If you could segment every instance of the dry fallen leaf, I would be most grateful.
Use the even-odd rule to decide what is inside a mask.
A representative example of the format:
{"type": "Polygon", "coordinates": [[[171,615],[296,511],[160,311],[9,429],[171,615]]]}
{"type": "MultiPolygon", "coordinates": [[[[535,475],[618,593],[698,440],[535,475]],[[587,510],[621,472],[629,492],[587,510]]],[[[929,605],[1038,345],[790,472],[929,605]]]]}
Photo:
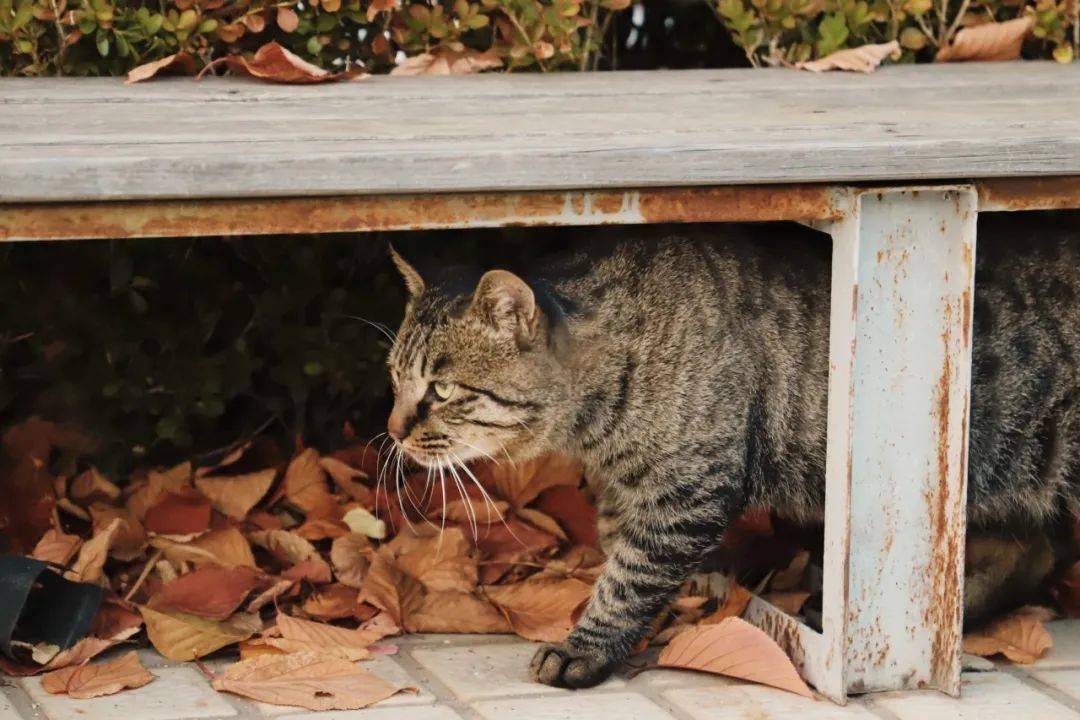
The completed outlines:
{"type": "Polygon", "coordinates": [[[596,508],[581,489],[567,485],[563,485],[547,489],[537,497],[534,507],[557,521],[573,544],[598,547],[597,520],[596,508]]]}
{"type": "Polygon", "coordinates": [[[360,602],[367,602],[388,613],[398,626],[407,627],[406,618],[420,607],[423,601],[423,586],[417,581],[397,567],[392,550],[384,547],[374,554],[369,570],[364,580],[359,598],[360,602]]]}
{"type": "Polygon", "coordinates": [[[66,565],[75,555],[83,541],[78,536],[66,534],[56,529],[51,529],[44,534],[32,552],[31,557],[42,561],[55,563],[59,565],[66,565]]]}
{"type": "Polygon", "coordinates": [[[894,40],[887,43],[879,44],[868,44],[853,48],[838,50],[822,58],[810,61],[796,63],[795,68],[815,72],[834,70],[851,71],[865,73],[873,72],[885,59],[891,57],[895,59],[899,58],[901,51],[898,41],[894,40]]]}
{"type": "Polygon", "coordinates": [[[263,607],[293,589],[296,584],[293,580],[279,580],[270,587],[252,599],[246,608],[247,613],[256,613],[263,607]]]}
{"type": "Polygon", "coordinates": [[[86,699],[114,694],[125,689],[142,687],[153,680],[154,676],[141,665],[136,652],[132,651],[117,658],[100,663],[79,665],[49,672],[42,677],[42,688],[51,694],[64,694],[76,699],[86,699]]]}
{"type": "Polygon", "coordinates": [[[443,46],[430,53],[425,53],[405,59],[391,71],[391,75],[407,76],[426,75],[454,75],[469,74],[502,67],[503,62],[494,51],[481,52],[466,48],[459,51],[443,46]]]}
{"type": "Polygon", "coordinates": [[[395,694],[399,690],[374,675],[356,667],[353,663],[342,659],[310,652],[281,655],[259,655],[232,665],[212,681],[213,688],[272,704],[294,706],[318,711],[360,709],[395,694]]]}
{"type": "Polygon", "coordinates": [[[306,84],[347,79],[361,79],[367,76],[360,69],[356,68],[341,72],[333,72],[325,70],[307,62],[274,41],[261,46],[250,59],[239,55],[231,55],[209,63],[198,76],[200,77],[219,63],[225,63],[234,74],[247,75],[280,83],[306,84]]]}
{"type": "Polygon", "coordinates": [[[125,84],[132,84],[165,74],[195,75],[195,62],[193,57],[186,52],[180,52],[155,61],[140,65],[129,71],[125,84]]]}
{"type": "Polygon", "coordinates": [[[297,564],[281,573],[282,578],[298,582],[305,581],[312,584],[324,584],[332,581],[332,574],[330,566],[320,557],[314,556],[297,564]]]}
{"type": "Polygon", "coordinates": [[[289,566],[294,566],[307,560],[318,556],[318,551],[311,543],[293,532],[285,530],[269,530],[251,532],[248,537],[252,543],[267,550],[280,561],[289,566]]]}
{"type": "Polygon", "coordinates": [[[164,497],[147,510],[143,523],[147,531],[158,535],[185,536],[201,534],[209,529],[211,517],[211,502],[201,495],[193,492],[177,493],[168,491],[164,497]]]}
{"type": "Polygon", "coordinates": [[[986,657],[1000,654],[1017,663],[1030,665],[1045,654],[1053,645],[1053,640],[1039,617],[1029,614],[1017,613],[997,620],[976,632],[965,634],[963,642],[964,653],[986,657]]]}
{"type": "Polygon", "coordinates": [[[373,507],[375,499],[373,491],[365,485],[356,481],[360,479],[367,479],[368,475],[362,470],[355,468],[336,458],[327,456],[321,458],[319,462],[324,471],[328,474],[339,489],[353,499],[368,507],[373,507]]]}
{"type": "Polygon", "coordinates": [[[312,644],[314,648],[333,649],[345,649],[359,653],[358,659],[368,656],[367,647],[386,636],[382,628],[374,630],[353,630],[292,617],[279,612],[277,618],[277,626],[282,638],[312,644]]]}
{"type": "Polygon", "coordinates": [[[752,593],[734,580],[731,580],[722,604],[712,613],[698,621],[703,625],[715,625],[728,618],[741,616],[752,598],[752,593]]]}
{"type": "Polygon", "coordinates": [[[512,629],[507,619],[491,602],[470,592],[450,591],[428,592],[418,607],[408,615],[406,629],[410,632],[445,633],[511,633],[512,629]]]}
{"type": "Polygon", "coordinates": [[[587,601],[591,592],[591,585],[575,578],[547,578],[538,576],[513,585],[487,586],[483,588],[484,595],[505,614],[515,633],[527,639],[548,642],[559,642],[565,639],[574,623],[575,611],[587,601]]]}
{"type": "Polygon", "coordinates": [[[663,667],[698,670],[760,683],[812,698],[812,694],[783,650],[764,632],[739,618],[731,617],[715,625],[691,628],[675,637],[660,654],[658,664],[663,667]]]}
{"type": "Polygon", "coordinates": [[[336,583],[319,589],[308,598],[302,605],[303,613],[322,620],[335,620],[353,617],[357,603],[358,595],[358,589],[340,583],[336,583]]]}
{"type": "Polygon", "coordinates": [[[377,518],[366,509],[357,507],[350,510],[343,515],[342,520],[352,532],[361,534],[374,539],[383,539],[387,535],[385,522],[377,518]]]}
{"type": "Polygon", "coordinates": [[[188,661],[205,656],[219,649],[239,642],[252,636],[258,629],[253,619],[238,615],[228,622],[216,622],[185,613],[165,613],[140,605],[140,611],[146,624],[147,634],[154,647],[167,658],[178,661],[188,661]]]}
{"type": "Polygon", "coordinates": [[[309,518],[316,517],[322,518],[334,516],[337,505],[335,497],[330,493],[327,483],[327,475],[320,463],[320,457],[314,449],[308,448],[296,456],[290,463],[285,473],[284,484],[284,494],[288,502],[305,513],[309,518]]]}
{"type": "Polygon", "coordinates": [[[785,591],[771,592],[764,595],[763,599],[772,605],[789,614],[794,615],[798,615],[809,598],[811,593],[804,591],[793,590],[785,591]]]}
{"type": "Polygon", "coordinates": [[[118,499],[121,494],[120,488],[106,478],[95,468],[95,467],[91,467],[73,479],[68,490],[68,496],[80,505],[87,506],[94,502],[110,502],[118,499]]]}
{"type": "Polygon", "coordinates": [[[242,567],[227,568],[213,565],[206,565],[165,584],[148,600],[147,606],[156,610],[180,612],[215,620],[224,620],[230,617],[244,601],[248,594],[261,583],[261,575],[256,571],[242,567]]]}
{"type": "Polygon", "coordinates": [[[197,477],[194,482],[197,488],[211,503],[214,509],[237,520],[244,520],[250,511],[265,495],[273,483],[278,471],[271,469],[235,476],[211,476],[197,477]]]}
{"type": "Polygon", "coordinates": [[[1035,24],[1035,19],[1033,15],[1026,16],[999,23],[991,22],[960,29],[950,43],[940,49],[934,58],[935,62],[981,61],[1005,61],[1018,59],[1025,39],[1029,35],[1035,24]]]}
{"type": "Polygon", "coordinates": [[[80,582],[96,583],[102,579],[104,566],[113,537],[120,526],[121,521],[115,518],[107,527],[95,533],[91,540],[84,543],[79,551],[78,557],[68,574],[68,579],[80,582]]]}
{"type": "Polygon", "coordinates": [[[350,587],[358,589],[362,587],[374,550],[366,536],[357,534],[351,534],[334,540],[331,546],[330,557],[334,572],[339,582],[350,587]]]}
{"type": "Polygon", "coordinates": [[[95,506],[90,509],[94,530],[99,531],[106,529],[115,519],[120,521],[111,542],[109,554],[115,559],[125,562],[129,562],[141,558],[145,552],[147,545],[147,535],[143,526],[130,510],[123,507],[95,506]]]}
{"type": "Polygon", "coordinates": [[[166,470],[148,472],[144,481],[134,486],[126,502],[127,508],[142,522],[145,518],[146,512],[164,498],[168,492],[183,493],[191,487],[192,467],[190,462],[185,462],[166,470]]]}

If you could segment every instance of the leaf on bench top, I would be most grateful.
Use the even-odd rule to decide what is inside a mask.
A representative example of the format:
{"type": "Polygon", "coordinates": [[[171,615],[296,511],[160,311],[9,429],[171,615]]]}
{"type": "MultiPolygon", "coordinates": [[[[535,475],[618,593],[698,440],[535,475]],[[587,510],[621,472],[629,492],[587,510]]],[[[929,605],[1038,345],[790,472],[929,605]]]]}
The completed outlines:
{"type": "Polygon", "coordinates": [[[1035,24],[1034,15],[1027,15],[1020,18],[998,23],[986,23],[960,29],[951,42],[940,49],[934,58],[935,62],[986,61],[1005,61],[1018,59],[1025,39],[1031,32],[1035,24]]]}
{"type": "Polygon", "coordinates": [[[798,69],[819,72],[834,70],[849,71],[865,73],[873,72],[885,59],[891,57],[895,59],[899,57],[901,51],[898,41],[894,40],[887,43],[877,44],[869,44],[853,48],[838,50],[822,58],[810,61],[796,63],[794,67],[798,69]]]}

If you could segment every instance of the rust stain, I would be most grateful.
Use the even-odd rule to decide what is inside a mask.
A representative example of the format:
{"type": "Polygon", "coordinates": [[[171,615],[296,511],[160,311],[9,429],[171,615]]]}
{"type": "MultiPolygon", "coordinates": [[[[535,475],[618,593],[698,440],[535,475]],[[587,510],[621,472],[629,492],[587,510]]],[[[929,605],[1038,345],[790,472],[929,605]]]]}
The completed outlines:
{"type": "Polygon", "coordinates": [[[775,641],[786,653],[801,674],[805,665],[806,655],[799,634],[798,622],[785,616],[778,609],[758,614],[755,620],[755,624],[775,641]]]}
{"type": "Polygon", "coordinates": [[[1080,208],[1080,176],[1058,176],[1037,178],[1003,178],[982,180],[977,183],[980,210],[1020,210],[1080,208]]]}
{"type": "Polygon", "coordinates": [[[323,233],[516,226],[537,226],[785,220],[827,220],[841,217],[829,186],[790,185],[699,188],[661,188],[636,191],[480,193],[207,200],[127,201],[98,203],[23,204],[0,206],[0,240],[33,240],[323,233]]]}

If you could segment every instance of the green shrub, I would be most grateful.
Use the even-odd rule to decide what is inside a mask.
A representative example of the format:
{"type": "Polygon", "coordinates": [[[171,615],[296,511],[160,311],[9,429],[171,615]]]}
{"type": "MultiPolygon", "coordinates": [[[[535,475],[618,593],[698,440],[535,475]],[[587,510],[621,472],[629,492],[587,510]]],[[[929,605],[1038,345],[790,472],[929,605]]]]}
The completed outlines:
{"type": "Polygon", "coordinates": [[[460,0],[427,2],[410,0],[310,0],[298,3],[255,0],[0,0],[0,75],[121,75],[138,65],[182,51],[194,55],[200,66],[227,53],[251,52],[273,39],[307,60],[326,68],[358,63],[375,73],[390,70],[400,52],[410,56],[428,52],[480,53],[494,51],[507,69],[585,67],[598,47],[601,29],[609,26],[612,11],[626,7],[630,0],[460,0]]]}
{"type": "Polygon", "coordinates": [[[836,50],[872,43],[899,41],[903,51],[901,62],[930,61],[938,49],[965,26],[1032,15],[1035,21],[1031,40],[1026,44],[1025,53],[1028,57],[1052,57],[1062,62],[1070,62],[1077,53],[1080,29],[1077,19],[1077,3],[1070,0],[1041,0],[1027,5],[1021,0],[823,0],[711,0],[718,17],[754,66],[787,64],[825,56],[836,50]]]}

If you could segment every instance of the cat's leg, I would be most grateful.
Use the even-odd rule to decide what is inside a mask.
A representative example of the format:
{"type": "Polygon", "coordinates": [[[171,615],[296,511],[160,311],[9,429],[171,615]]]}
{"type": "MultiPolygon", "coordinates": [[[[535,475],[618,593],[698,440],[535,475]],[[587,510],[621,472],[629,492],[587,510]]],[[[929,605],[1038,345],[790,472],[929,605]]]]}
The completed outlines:
{"type": "Polygon", "coordinates": [[[621,504],[620,520],[609,535],[607,561],[583,615],[564,643],[543,646],[532,659],[531,672],[539,682],[560,687],[580,688],[592,686],[604,680],[646,633],[653,619],[673,598],[682,584],[694,573],[709,550],[715,546],[730,517],[738,510],[742,495],[733,489],[706,489],[703,482],[688,478],[681,481],[670,479],[654,493],[635,492],[633,499],[621,504]]]}

